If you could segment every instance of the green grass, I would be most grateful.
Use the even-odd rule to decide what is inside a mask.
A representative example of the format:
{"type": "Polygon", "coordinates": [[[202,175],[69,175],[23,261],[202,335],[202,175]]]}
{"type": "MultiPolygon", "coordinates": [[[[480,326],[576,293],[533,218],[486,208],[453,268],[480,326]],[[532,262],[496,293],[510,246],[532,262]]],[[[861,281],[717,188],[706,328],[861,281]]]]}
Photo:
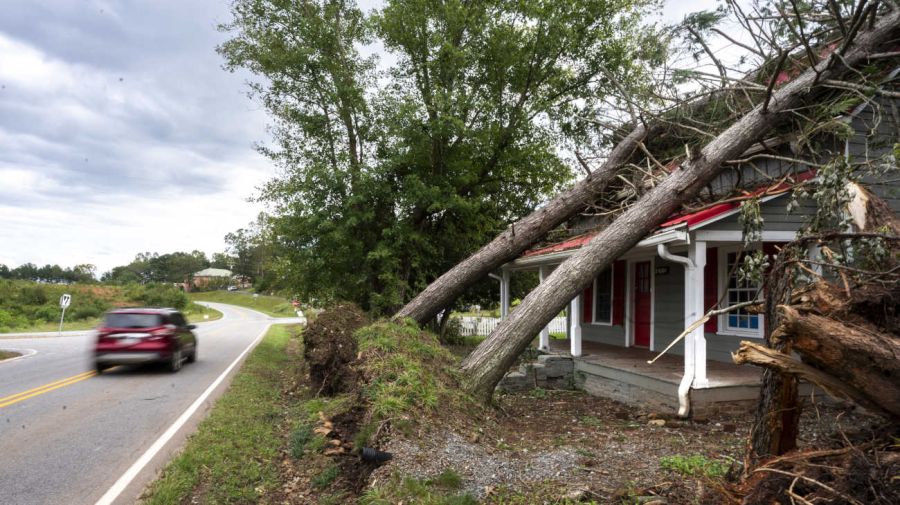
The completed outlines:
{"type": "Polygon", "coordinates": [[[19,356],[20,354],[16,352],[0,350],[0,361],[1,361],[15,357],[19,356]]]}
{"type": "Polygon", "coordinates": [[[435,335],[422,331],[413,321],[400,323],[381,321],[360,329],[355,334],[358,341],[359,351],[366,357],[362,360],[364,373],[367,379],[364,391],[370,402],[369,408],[375,421],[392,418],[401,418],[410,413],[425,414],[432,412],[440,405],[447,407],[447,402],[452,402],[456,405],[474,405],[474,401],[459,391],[456,367],[456,360],[450,352],[439,343],[435,335]]]}
{"type": "Polygon", "coordinates": [[[283,440],[278,427],[287,420],[303,416],[298,407],[285,407],[281,393],[282,371],[292,365],[286,349],[290,335],[287,327],[279,325],[271,328],[263,340],[249,356],[228,390],[216,403],[210,414],[200,425],[196,433],[191,436],[183,452],[167,465],[160,477],[148,487],[143,498],[145,504],[160,504],[185,503],[198,491],[201,503],[257,503],[267,494],[280,488],[279,459],[283,440]]]}
{"type": "Polygon", "coordinates": [[[276,296],[259,295],[258,297],[254,298],[253,294],[240,292],[218,291],[210,291],[208,292],[196,292],[188,294],[190,301],[204,301],[230,304],[248,308],[261,312],[274,317],[296,317],[296,312],[289,300],[276,296]]]}
{"type": "Polygon", "coordinates": [[[702,455],[692,455],[688,456],[680,455],[673,455],[660,458],[660,466],[665,469],[671,470],[686,476],[703,476],[715,478],[724,476],[728,470],[729,465],[722,461],[707,458],[702,455]]]}
{"type": "MultiPolygon", "coordinates": [[[[50,332],[59,330],[59,320],[51,322],[42,322],[36,323],[20,328],[12,328],[10,332],[18,333],[35,332],[33,333],[46,332],[50,332]]],[[[62,331],[74,331],[89,330],[98,326],[101,320],[98,316],[92,318],[73,321],[64,321],[62,331]]]]}
{"type": "Polygon", "coordinates": [[[217,310],[192,302],[188,304],[183,313],[190,323],[194,323],[212,321],[222,318],[223,314],[217,310]]]}
{"type": "Polygon", "coordinates": [[[462,486],[460,476],[451,470],[447,470],[433,479],[421,479],[392,477],[389,481],[365,492],[359,499],[360,505],[392,505],[398,503],[413,503],[421,505],[474,505],[478,503],[476,499],[467,493],[459,493],[458,489],[462,486]]]}
{"type": "MultiPolygon", "coordinates": [[[[199,305],[191,302],[184,310],[184,314],[188,321],[192,323],[211,321],[219,319],[223,317],[222,313],[213,309],[199,305]],[[207,314],[210,318],[203,318],[207,314]]],[[[65,320],[63,326],[62,331],[78,331],[96,328],[102,321],[102,317],[93,317],[86,319],[73,321],[65,320]]],[[[59,330],[59,322],[57,321],[36,323],[22,328],[17,328],[12,331],[18,333],[31,332],[50,332],[59,330]]]]}

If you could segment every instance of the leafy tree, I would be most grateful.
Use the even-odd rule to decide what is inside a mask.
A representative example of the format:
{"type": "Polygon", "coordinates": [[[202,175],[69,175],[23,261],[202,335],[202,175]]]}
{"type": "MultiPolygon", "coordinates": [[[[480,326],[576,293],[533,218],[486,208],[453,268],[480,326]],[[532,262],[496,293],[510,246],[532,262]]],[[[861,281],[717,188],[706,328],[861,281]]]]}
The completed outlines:
{"type": "Polygon", "coordinates": [[[179,283],[189,279],[192,274],[209,266],[209,261],[202,251],[195,250],[189,253],[185,252],[177,252],[162,254],[145,252],[137,254],[134,260],[127,265],[114,267],[111,271],[102,276],[102,281],[120,284],[162,282],[179,283]]]}
{"type": "Polygon", "coordinates": [[[383,9],[366,16],[349,0],[282,2],[274,0],[237,0],[233,7],[234,21],[221,27],[235,36],[219,48],[231,70],[245,66],[265,80],[251,84],[251,95],[260,99],[274,119],[274,147],[261,149],[282,169],[282,175],[270,182],[259,196],[275,208],[271,224],[278,255],[286,260],[274,265],[278,282],[287,282],[308,297],[349,299],[379,311],[391,311],[438,275],[568,182],[572,176],[558,147],[577,148],[597,139],[591,122],[584,120],[602,106],[613,79],[618,87],[638,86],[646,69],[662,57],[654,30],[642,26],[641,19],[653,2],[646,0],[575,0],[568,2],[485,0],[480,2],[412,0],[389,0],[383,9]],[[380,42],[396,62],[380,71],[374,56],[362,56],[359,48],[380,42]]]}

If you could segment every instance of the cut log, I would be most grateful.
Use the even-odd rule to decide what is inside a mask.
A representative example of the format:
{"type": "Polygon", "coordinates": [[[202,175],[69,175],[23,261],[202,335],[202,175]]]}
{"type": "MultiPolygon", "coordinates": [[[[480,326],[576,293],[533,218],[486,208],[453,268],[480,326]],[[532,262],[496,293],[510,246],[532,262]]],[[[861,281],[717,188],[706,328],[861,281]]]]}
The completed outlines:
{"type": "Polygon", "coordinates": [[[833,54],[805,71],[771,95],[766,108],[760,104],[715,138],[637,202],[557,268],[549,277],[527,296],[520,306],[491,333],[462,363],[467,391],[484,400],[490,400],[496,385],[538,332],[600,273],[611,265],[613,261],[628,251],[686,201],[695,196],[722,171],[725,162],[734,159],[797,109],[806,105],[819,95],[822,80],[835,78],[849,71],[848,67],[864,63],[868,54],[895,39],[900,33],[900,9],[893,9],[883,14],[868,31],[860,33],[842,57],[833,54]]]}
{"type": "Polygon", "coordinates": [[[467,288],[504,264],[516,258],[523,252],[543,238],[547,233],[591,204],[615,177],[619,170],[632,156],[638,145],[650,134],[661,130],[660,126],[639,125],[617,144],[604,163],[572,188],[558,195],[539,209],[513,224],[489,243],[442,275],[396,313],[394,318],[412,318],[420,324],[430,321],[443,309],[450,306],[467,288]]]}
{"type": "Polygon", "coordinates": [[[881,406],[874,402],[862,391],[832,376],[776,350],[754,343],[742,341],[739,350],[732,354],[733,361],[737,364],[749,364],[758,366],[799,377],[819,386],[830,395],[839,399],[852,401],[869,410],[880,414],[889,415],[881,406]]]}

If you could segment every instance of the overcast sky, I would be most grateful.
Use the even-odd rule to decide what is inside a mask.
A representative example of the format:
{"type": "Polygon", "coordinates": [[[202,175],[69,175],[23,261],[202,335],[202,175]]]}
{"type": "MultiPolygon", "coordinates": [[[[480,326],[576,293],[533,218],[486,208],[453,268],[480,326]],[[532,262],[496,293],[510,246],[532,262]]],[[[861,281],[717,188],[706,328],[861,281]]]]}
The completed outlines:
{"type": "MultiPolygon", "coordinates": [[[[252,148],[254,143],[266,141],[266,114],[245,96],[247,74],[225,72],[214,48],[227,38],[215,26],[230,19],[228,0],[157,0],[133,1],[73,0],[4,0],[0,24],[0,262],[14,267],[24,263],[72,265],[94,263],[101,272],[130,261],[139,252],[204,251],[208,254],[225,249],[223,235],[247,224],[263,207],[248,201],[257,187],[275,173],[270,164],[252,148]]],[[[669,0],[665,17],[670,20],[680,19],[684,13],[713,5],[714,0],[690,1],[669,0]]],[[[374,0],[361,2],[365,9],[380,2],[374,0]]]]}

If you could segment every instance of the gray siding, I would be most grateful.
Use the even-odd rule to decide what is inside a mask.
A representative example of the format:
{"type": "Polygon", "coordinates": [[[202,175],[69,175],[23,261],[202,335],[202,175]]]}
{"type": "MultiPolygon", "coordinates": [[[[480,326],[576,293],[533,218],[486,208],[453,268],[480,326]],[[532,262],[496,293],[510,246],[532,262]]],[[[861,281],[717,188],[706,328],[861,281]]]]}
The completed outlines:
{"type": "Polygon", "coordinates": [[[587,323],[582,323],[582,340],[620,346],[625,346],[625,328],[621,325],[617,326],[599,325],[587,323]]]}
{"type": "Polygon", "coordinates": [[[716,333],[705,333],[707,344],[707,359],[717,361],[732,363],[731,352],[735,351],[739,348],[740,342],[744,340],[756,342],[762,344],[762,340],[748,337],[742,337],[714,334],[716,333]]]}
{"type": "MultiPolygon", "coordinates": [[[[770,231],[796,231],[806,222],[809,215],[815,213],[815,203],[807,199],[800,200],[800,207],[789,214],[786,209],[791,196],[787,194],[760,204],[761,214],[764,220],[764,229],[770,231]]],[[[729,230],[741,230],[739,215],[736,214],[702,227],[703,230],[714,230],[718,231],[729,230]]]]}
{"type": "MultiPolygon", "coordinates": [[[[769,183],[774,180],[778,180],[789,173],[800,173],[808,171],[811,167],[804,165],[799,165],[781,160],[762,158],[757,158],[748,163],[727,167],[710,183],[709,188],[713,195],[720,196],[732,193],[735,187],[754,188],[769,183]]],[[[780,154],[789,157],[795,157],[786,146],[778,150],[780,154]]]]}
{"type": "MultiPolygon", "coordinates": [[[[672,342],[684,329],[684,267],[674,262],[669,262],[657,257],[655,261],[655,268],[668,267],[668,274],[654,275],[654,349],[659,352],[672,342]]],[[[668,352],[676,354],[683,355],[683,343],[681,341],[668,352]]]]}

